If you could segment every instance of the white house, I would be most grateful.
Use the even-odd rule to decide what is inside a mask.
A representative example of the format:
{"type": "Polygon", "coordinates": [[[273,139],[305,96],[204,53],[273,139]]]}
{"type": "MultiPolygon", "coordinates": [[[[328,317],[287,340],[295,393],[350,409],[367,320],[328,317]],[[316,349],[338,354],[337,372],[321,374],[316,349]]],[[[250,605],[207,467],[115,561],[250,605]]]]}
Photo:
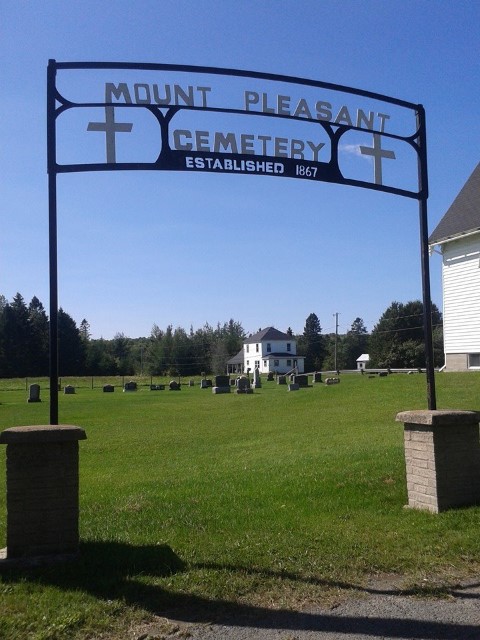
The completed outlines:
{"type": "Polygon", "coordinates": [[[276,372],[281,373],[286,373],[296,368],[299,374],[304,372],[304,356],[297,355],[297,347],[295,338],[272,327],[268,327],[247,338],[244,343],[242,351],[228,361],[228,371],[239,373],[248,371],[253,372],[258,366],[260,373],[276,372]]]}
{"type": "Polygon", "coordinates": [[[370,359],[370,358],[369,354],[361,354],[357,360],[356,359],[357,366],[357,370],[360,371],[365,370],[370,359]]]}
{"type": "Polygon", "coordinates": [[[479,163],[429,238],[430,251],[436,251],[442,254],[442,275],[445,371],[480,370],[480,163],[479,163]]]}

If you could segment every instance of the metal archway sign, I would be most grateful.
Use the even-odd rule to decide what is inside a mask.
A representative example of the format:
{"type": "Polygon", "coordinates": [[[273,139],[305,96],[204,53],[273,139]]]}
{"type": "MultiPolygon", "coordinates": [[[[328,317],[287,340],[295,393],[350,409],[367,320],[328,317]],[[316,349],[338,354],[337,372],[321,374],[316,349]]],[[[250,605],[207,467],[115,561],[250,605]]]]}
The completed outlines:
{"type": "Polygon", "coordinates": [[[294,178],[367,188],[419,200],[422,278],[428,409],[436,409],[433,358],[430,285],[428,257],[426,128],[424,106],[367,91],[296,77],[222,68],[157,64],[94,62],[60,62],[49,60],[47,76],[47,136],[49,192],[50,343],[50,423],[58,425],[58,328],[57,219],[56,179],[58,174],[89,171],[149,170],[244,174],[294,178]],[[373,176],[369,175],[372,166],[365,159],[373,160],[373,176]]]}

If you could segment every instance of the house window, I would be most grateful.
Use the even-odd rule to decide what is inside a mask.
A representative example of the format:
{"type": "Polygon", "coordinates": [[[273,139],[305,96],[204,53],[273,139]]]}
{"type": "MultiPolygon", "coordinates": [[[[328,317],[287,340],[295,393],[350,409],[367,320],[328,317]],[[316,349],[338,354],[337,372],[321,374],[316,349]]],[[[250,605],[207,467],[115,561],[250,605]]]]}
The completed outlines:
{"type": "Polygon", "coordinates": [[[260,365],[260,361],[255,361],[255,365],[256,369],[258,367],[259,369],[260,365]]]}
{"type": "Polygon", "coordinates": [[[475,353],[477,354],[469,354],[468,357],[468,364],[469,368],[480,368],[480,353],[475,353]]]}
{"type": "Polygon", "coordinates": [[[257,342],[256,347],[256,351],[258,354],[259,350],[259,345],[257,342]]]}
{"type": "Polygon", "coordinates": [[[246,352],[249,353],[249,346],[247,343],[246,348],[246,352]]]}
{"type": "Polygon", "coordinates": [[[264,367],[268,366],[267,365],[267,361],[265,359],[263,362],[264,367]]]}
{"type": "Polygon", "coordinates": [[[279,365],[279,360],[274,360],[274,367],[278,367],[279,365]]]}
{"type": "Polygon", "coordinates": [[[287,346],[287,352],[290,352],[291,350],[291,343],[287,343],[286,348],[287,346]]]}
{"type": "Polygon", "coordinates": [[[249,360],[246,361],[247,366],[249,366],[249,360]]]}
{"type": "Polygon", "coordinates": [[[271,343],[267,343],[267,353],[271,353],[271,343]]]}
{"type": "Polygon", "coordinates": [[[291,363],[292,361],[288,359],[287,362],[287,366],[290,367],[291,367],[291,363]]]}

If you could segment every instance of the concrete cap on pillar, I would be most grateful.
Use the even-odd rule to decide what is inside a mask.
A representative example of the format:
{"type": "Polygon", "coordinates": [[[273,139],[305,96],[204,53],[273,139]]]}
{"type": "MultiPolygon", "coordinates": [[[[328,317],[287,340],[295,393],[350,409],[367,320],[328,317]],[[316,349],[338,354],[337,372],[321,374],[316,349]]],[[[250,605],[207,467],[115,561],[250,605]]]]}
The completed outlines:
{"type": "Polygon", "coordinates": [[[9,428],[0,433],[0,444],[9,444],[59,442],[65,442],[83,440],[87,438],[86,434],[83,428],[70,425],[33,425],[31,426],[21,426],[9,428]]]}
{"type": "Polygon", "coordinates": [[[432,427],[439,426],[464,424],[475,424],[480,422],[480,413],[475,411],[445,410],[414,410],[397,413],[396,420],[407,424],[418,424],[432,426],[432,427]]]}

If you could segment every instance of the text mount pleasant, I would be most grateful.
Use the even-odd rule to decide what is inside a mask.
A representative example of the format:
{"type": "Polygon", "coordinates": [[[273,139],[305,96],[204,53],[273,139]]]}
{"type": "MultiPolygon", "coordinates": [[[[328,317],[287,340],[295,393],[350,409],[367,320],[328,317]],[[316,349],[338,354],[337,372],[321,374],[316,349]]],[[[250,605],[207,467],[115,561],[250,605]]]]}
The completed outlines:
{"type": "MultiPolygon", "coordinates": [[[[321,161],[319,154],[325,143],[316,141],[259,134],[182,129],[174,129],[171,138],[172,151],[243,155],[256,155],[317,163],[321,161]]],[[[161,107],[214,109],[209,102],[213,87],[197,85],[164,84],[160,90],[160,84],[134,83],[131,87],[125,82],[105,82],[105,122],[89,122],[88,131],[105,131],[107,163],[116,163],[115,135],[132,131],[133,123],[115,122],[114,104],[154,105],[161,107]]],[[[240,112],[288,117],[298,120],[318,121],[384,133],[386,121],[391,118],[388,114],[357,108],[355,121],[347,105],[342,105],[334,115],[332,103],[324,100],[309,100],[303,97],[292,101],[292,96],[277,93],[274,98],[265,92],[244,90],[240,112]]],[[[239,160],[221,162],[218,158],[189,158],[185,159],[185,170],[232,171],[278,174],[285,173],[281,164],[265,164],[239,160]]],[[[381,149],[380,134],[374,133],[374,147],[359,146],[359,153],[372,156],[374,163],[374,184],[382,185],[382,159],[395,159],[394,151],[381,149]]],[[[296,166],[295,176],[315,179],[317,172],[314,167],[296,166]]]]}

